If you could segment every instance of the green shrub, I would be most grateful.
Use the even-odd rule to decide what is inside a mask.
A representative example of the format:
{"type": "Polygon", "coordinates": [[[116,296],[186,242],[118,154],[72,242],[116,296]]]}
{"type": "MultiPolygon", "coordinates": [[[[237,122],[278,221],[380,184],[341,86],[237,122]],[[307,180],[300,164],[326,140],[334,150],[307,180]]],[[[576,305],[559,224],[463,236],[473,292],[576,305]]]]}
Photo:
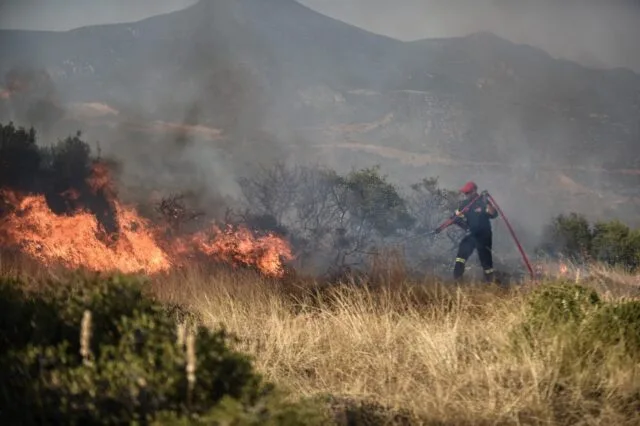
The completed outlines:
{"type": "Polygon", "coordinates": [[[595,291],[582,286],[562,282],[551,284],[547,284],[536,290],[530,295],[527,304],[526,322],[535,331],[546,330],[564,326],[570,327],[579,325],[584,319],[588,313],[596,309],[602,305],[599,295],[595,291]]]}
{"type": "Polygon", "coordinates": [[[575,261],[597,260],[611,266],[622,267],[635,272],[640,266],[640,230],[634,230],[617,220],[605,222],[601,221],[591,225],[583,216],[573,213],[567,216],[561,215],[555,218],[545,230],[542,242],[539,249],[547,254],[564,256],[575,261]]]}
{"type": "Polygon", "coordinates": [[[135,279],[117,276],[107,278],[78,276],[67,282],[50,282],[36,294],[27,294],[18,280],[0,280],[0,307],[4,314],[0,323],[0,421],[4,424],[146,424],[164,417],[191,424],[197,416],[213,419],[225,417],[231,421],[225,424],[269,424],[281,418],[287,424],[316,424],[325,417],[314,407],[286,403],[273,387],[254,372],[249,358],[230,349],[227,345],[232,338],[223,330],[212,331],[192,321],[179,326],[167,313],[165,307],[143,294],[142,283],[135,279]]]}
{"type": "Polygon", "coordinates": [[[576,213],[572,213],[568,215],[560,215],[554,218],[544,231],[543,241],[540,248],[544,251],[553,254],[561,254],[574,260],[582,260],[591,253],[591,249],[592,235],[590,225],[585,217],[576,213]]]}
{"type": "Polygon", "coordinates": [[[296,403],[287,402],[281,395],[275,393],[264,398],[261,404],[249,409],[237,400],[226,397],[213,409],[196,418],[188,419],[178,417],[174,412],[162,412],[152,424],[160,426],[191,426],[195,425],[210,426],[226,425],[243,426],[288,426],[304,424],[317,425],[323,425],[336,424],[331,421],[327,412],[318,409],[318,403],[312,400],[308,400],[296,403]]]}
{"type": "Polygon", "coordinates": [[[593,257],[610,265],[621,265],[633,270],[637,268],[640,262],[640,231],[628,229],[629,227],[618,221],[612,221],[608,222],[599,222],[594,225],[592,247],[593,257]]]}
{"type": "Polygon", "coordinates": [[[615,348],[620,349],[623,354],[629,356],[636,361],[640,361],[640,301],[631,301],[627,302],[614,304],[607,304],[596,312],[586,323],[582,334],[583,346],[588,348],[590,347],[598,351],[609,350],[615,348]]]}

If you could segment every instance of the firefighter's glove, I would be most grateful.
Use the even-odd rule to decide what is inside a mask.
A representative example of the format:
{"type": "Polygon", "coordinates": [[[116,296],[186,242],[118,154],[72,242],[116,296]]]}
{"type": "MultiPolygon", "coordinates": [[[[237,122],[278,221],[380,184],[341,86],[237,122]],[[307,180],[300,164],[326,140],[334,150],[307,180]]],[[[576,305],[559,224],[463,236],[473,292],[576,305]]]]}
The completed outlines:
{"type": "Polygon", "coordinates": [[[459,218],[463,218],[464,217],[464,213],[463,213],[459,210],[457,209],[455,212],[455,216],[459,218]]]}

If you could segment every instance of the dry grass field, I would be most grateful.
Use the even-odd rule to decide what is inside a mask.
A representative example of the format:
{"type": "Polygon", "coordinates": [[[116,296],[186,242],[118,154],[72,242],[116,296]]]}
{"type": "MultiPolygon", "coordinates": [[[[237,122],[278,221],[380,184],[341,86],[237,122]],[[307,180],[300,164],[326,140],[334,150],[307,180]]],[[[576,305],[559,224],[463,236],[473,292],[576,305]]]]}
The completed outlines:
{"type": "MultiPolygon", "coordinates": [[[[395,275],[379,277],[373,285],[344,284],[327,287],[312,287],[310,283],[276,284],[248,274],[223,272],[211,275],[193,270],[152,283],[153,290],[162,300],[187,306],[211,326],[223,325],[242,339],[238,349],[252,354],[259,370],[272,380],[301,396],[330,396],[334,404],[347,404],[353,411],[360,404],[386,421],[408,424],[640,424],[629,410],[640,408],[640,364],[631,359],[621,358],[612,349],[610,357],[590,366],[581,365],[588,354],[571,349],[572,336],[559,331],[547,340],[527,345],[515,329],[526,319],[528,294],[540,284],[531,284],[509,290],[477,284],[457,288],[434,280],[408,282],[395,275]]],[[[613,303],[628,300],[639,292],[633,284],[597,279],[587,285],[597,286],[604,300],[613,303]]]]}
{"type": "MultiPolygon", "coordinates": [[[[625,340],[585,344],[585,339],[599,339],[587,326],[570,327],[575,306],[590,315],[587,307],[569,291],[544,300],[566,307],[567,322],[544,316],[543,332],[527,333],[522,326],[545,310],[531,311],[533,295],[542,288],[572,288],[572,281],[529,283],[508,289],[472,283],[458,287],[426,277],[422,282],[406,278],[401,270],[392,268],[370,275],[368,280],[323,285],[302,277],[283,280],[263,278],[252,272],[225,269],[189,269],[150,279],[147,290],[165,304],[178,305],[198,315],[206,325],[216,328],[221,325],[239,337],[236,348],[251,355],[258,370],[270,380],[291,392],[292,398],[318,398],[330,410],[337,424],[406,424],[453,425],[497,424],[594,425],[640,425],[640,365],[637,353],[629,352],[625,340]]],[[[640,293],[636,278],[603,270],[580,284],[597,290],[606,306],[634,303],[640,293]]],[[[55,274],[5,262],[1,269],[3,276],[55,274]]],[[[636,303],[630,336],[640,336],[640,312],[636,303]]]]}

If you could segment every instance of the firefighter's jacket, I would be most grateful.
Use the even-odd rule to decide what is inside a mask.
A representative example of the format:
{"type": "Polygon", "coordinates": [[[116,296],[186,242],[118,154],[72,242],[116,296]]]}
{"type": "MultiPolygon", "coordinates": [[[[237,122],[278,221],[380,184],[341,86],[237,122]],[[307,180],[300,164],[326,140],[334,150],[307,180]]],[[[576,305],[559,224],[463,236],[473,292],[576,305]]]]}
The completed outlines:
{"type": "Polygon", "coordinates": [[[472,235],[485,235],[492,232],[490,220],[494,219],[498,217],[497,209],[493,206],[493,212],[489,214],[488,207],[491,203],[483,196],[481,196],[468,208],[466,212],[461,213],[464,208],[469,204],[470,200],[463,200],[454,214],[455,220],[453,222],[472,235]]]}

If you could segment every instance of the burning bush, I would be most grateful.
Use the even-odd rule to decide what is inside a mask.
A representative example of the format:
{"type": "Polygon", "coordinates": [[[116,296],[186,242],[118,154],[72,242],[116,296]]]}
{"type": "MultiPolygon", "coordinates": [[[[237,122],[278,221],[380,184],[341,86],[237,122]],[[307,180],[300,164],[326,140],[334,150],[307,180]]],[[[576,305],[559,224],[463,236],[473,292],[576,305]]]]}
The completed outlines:
{"type": "Polygon", "coordinates": [[[140,282],[119,276],[105,278],[79,276],[67,282],[50,282],[40,294],[28,294],[22,289],[23,283],[7,280],[0,281],[0,307],[4,313],[0,325],[0,387],[0,416],[3,424],[116,424],[168,422],[179,424],[187,420],[210,424],[223,418],[235,424],[271,424],[286,419],[288,425],[319,424],[324,414],[313,406],[286,403],[276,389],[254,372],[249,359],[227,347],[233,338],[223,330],[211,331],[196,323],[177,323],[167,315],[163,306],[143,295],[140,282]]]}
{"type": "MultiPolygon", "coordinates": [[[[109,168],[103,160],[92,158],[88,145],[78,135],[66,139],[50,148],[41,148],[35,145],[35,134],[9,125],[0,129],[0,178],[0,244],[6,247],[14,247],[47,265],[59,264],[71,268],[84,268],[96,271],[109,271],[157,273],[185,265],[194,259],[223,262],[254,268],[269,276],[282,276],[283,262],[294,258],[286,241],[272,233],[257,235],[242,226],[206,224],[205,228],[187,233],[167,233],[166,227],[140,215],[135,207],[123,204],[118,198],[109,168]]],[[[169,200],[160,206],[161,213],[178,221],[184,221],[186,213],[176,200],[169,200]]]]}

